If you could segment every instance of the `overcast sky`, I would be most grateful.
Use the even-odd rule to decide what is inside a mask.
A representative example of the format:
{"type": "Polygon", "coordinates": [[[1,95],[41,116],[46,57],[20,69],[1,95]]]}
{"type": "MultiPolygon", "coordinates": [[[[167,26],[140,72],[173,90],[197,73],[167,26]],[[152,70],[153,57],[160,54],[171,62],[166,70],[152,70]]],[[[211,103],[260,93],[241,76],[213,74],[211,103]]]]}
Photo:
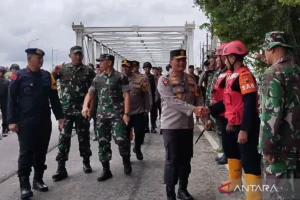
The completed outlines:
{"type": "MultiPolygon", "coordinates": [[[[75,45],[75,34],[72,29],[72,22],[78,25],[81,21],[85,26],[131,26],[135,25],[142,26],[184,26],[185,22],[191,22],[195,21],[196,25],[194,45],[195,56],[195,61],[199,66],[199,51],[200,41],[205,41],[205,32],[198,29],[199,25],[207,21],[204,14],[196,8],[193,8],[193,0],[96,0],[1,0],[0,15],[0,65],[7,66],[13,63],[19,64],[21,68],[26,67],[26,55],[24,51],[28,47],[28,42],[35,39],[40,40],[31,42],[30,47],[37,47],[43,49],[46,53],[45,57],[44,68],[51,69],[51,51],[52,47],[61,51],[57,56],[57,63],[69,62],[68,53],[70,47],[75,45]]],[[[56,56],[57,52],[54,52],[54,62],[56,65],[56,56]]]]}

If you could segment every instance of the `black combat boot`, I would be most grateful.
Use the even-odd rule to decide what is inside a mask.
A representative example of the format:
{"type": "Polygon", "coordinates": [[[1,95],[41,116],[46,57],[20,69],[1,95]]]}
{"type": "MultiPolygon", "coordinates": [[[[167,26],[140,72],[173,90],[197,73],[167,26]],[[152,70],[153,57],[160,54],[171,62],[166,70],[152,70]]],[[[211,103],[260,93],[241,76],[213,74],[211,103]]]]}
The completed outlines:
{"type": "Polygon", "coordinates": [[[193,198],[189,193],[187,190],[188,180],[179,180],[179,187],[177,195],[177,198],[183,200],[193,200],[193,198]]]}
{"type": "Polygon", "coordinates": [[[136,158],[139,160],[143,160],[143,155],[141,151],[141,147],[135,146],[133,151],[136,155],[136,158]]]}
{"type": "Polygon", "coordinates": [[[56,174],[53,175],[52,178],[54,181],[60,181],[68,177],[68,175],[67,171],[65,167],[65,162],[61,162],[63,163],[59,163],[58,166],[56,173],[56,174]]]}
{"type": "Polygon", "coordinates": [[[227,164],[227,158],[224,153],[223,155],[217,162],[218,165],[223,165],[227,164]]]}
{"type": "Polygon", "coordinates": [[[168,185],[166,186],[167,200],[176,200],[175,187],[174,185],[168,185]]]}
{"type": "Polygon", "coordinates": [[[44,171],[35,171],[33,180],[33,184],[32,188],[38,190],[42,192],[48,191],[48,186],[44,183],[43,178],[44,171]]]}
{"type": "Polygon", "coordinates": [[[123,156],[123,161],[124,169],[124,173],[127,175],[131,174],[132,170],[130,159],[130,156],[123,156]]]}
{"type": "Polygon", "coordinates": [[[83,163],[83,171],[88,174],[89,173],[93,172],[92,171],[92,169],[90,163],[90,159],[88,158],[84,158],[83,163]]]}
{"type": "Polygon", "coordinates": [[[29,177],[21,176],[23,177],[19,177],[20,185],[20,190],[21,192],[20,199],[23,200],[23,199],[26,200],[31,197],[33,197],[33,191],[32,193],[30,184],[29,180],[29,177]]]}
{"type": "Polygon", "coordinates": [[[97,179],[97,181],[102,182],[107,180],[113,177],[112,172],[110,170],[110,165],[109,161],[105,161],[107,162],[102,162],[103,170],[101,174],[97,179]]]}

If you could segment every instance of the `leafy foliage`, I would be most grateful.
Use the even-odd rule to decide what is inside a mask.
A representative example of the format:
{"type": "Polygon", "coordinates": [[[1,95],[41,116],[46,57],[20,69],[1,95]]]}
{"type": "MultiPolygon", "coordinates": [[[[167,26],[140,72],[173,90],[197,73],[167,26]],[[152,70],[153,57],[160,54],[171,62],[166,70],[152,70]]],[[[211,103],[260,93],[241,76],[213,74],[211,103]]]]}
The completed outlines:
{"type": "MultiPolygon", "coordinates": [[[[205,28],[212,31],[212,33],[218,36],[222,42],[226,42],[239,39],[245,43],[249,51],[253,53],[261,51],[259,46],[263,43],[265,34],[267,32],[278,30],[283,31],[287,34],[290,43],[295,47],[293,52],[295,61],[300,65],[300,31],[298,31],[300,24],[300,0],[194,0],[194,4],[203,11],[210,21],[210,23],[206,23],[199,28],[205,28]]],[[[259,61],[254,61],[254,68],[257,74],[262,74],[267,65],[259,61]]]]}

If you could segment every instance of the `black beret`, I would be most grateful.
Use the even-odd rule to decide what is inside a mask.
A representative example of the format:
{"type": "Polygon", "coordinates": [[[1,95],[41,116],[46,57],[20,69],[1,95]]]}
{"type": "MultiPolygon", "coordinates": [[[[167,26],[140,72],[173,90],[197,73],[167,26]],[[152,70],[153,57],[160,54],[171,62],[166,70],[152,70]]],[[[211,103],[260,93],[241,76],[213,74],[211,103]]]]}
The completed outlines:
{"type": "Polygon", "coordinates": [[[174,50],[170,51],[170,58],[174,58],[173,57],[177,59],[186,58],[187,58],[186,55],[186,50],[180,49],[176,50],[174,50]]]}
{"type": "Polygon", "coordinates": [[[35,55],[44,56],[45,54],[46,53],[42,50],[37,48],[29,48],[24,51],[28,54],[32,54],[35,55]]]}
{"type": "Polygon", "coordinates": [[[101,54],[99,58],[96,59],[97,62],[100,62],[104,60],[109,60],[113,62],[114,62],[115,58],[113,55],[107,54],[101,54]]]}

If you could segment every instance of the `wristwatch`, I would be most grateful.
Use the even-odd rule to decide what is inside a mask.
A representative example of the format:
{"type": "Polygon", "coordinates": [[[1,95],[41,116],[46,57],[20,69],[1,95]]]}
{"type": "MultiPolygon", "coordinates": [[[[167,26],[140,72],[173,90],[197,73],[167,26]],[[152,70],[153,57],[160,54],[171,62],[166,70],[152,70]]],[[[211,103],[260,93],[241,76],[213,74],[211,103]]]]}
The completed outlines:
{"type": "Polygon", "coordinates": [[[124,115],[130,116],[130,114],[128,113],[124,113],[124,115]]]}

